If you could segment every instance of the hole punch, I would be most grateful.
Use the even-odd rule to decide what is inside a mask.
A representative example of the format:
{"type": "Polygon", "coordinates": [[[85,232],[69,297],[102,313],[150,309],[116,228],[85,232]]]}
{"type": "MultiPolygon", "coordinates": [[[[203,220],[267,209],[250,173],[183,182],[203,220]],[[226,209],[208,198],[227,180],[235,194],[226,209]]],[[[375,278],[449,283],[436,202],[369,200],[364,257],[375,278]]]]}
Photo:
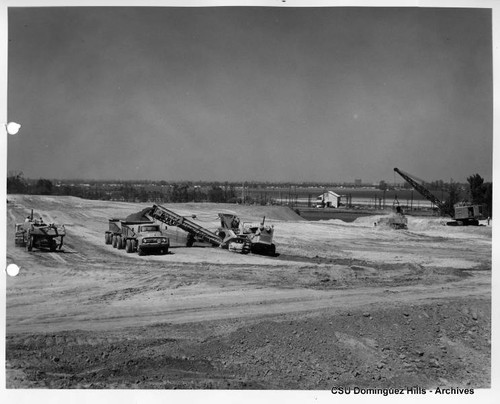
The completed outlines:
{"type": "Polygon", "coordinates": [[[15,264],[9,264],[6,269],[7,274],[12,277],[14,277],[18,275],[20,271],[20,267],[15,264]]]}
{"type": "Polygon", "coordinates": [[[14,122],[10,122],[4,124],[6,132],[10,135],[14,135],[18,133],[21,127],[22,126],[18,123],[14,122]]]}

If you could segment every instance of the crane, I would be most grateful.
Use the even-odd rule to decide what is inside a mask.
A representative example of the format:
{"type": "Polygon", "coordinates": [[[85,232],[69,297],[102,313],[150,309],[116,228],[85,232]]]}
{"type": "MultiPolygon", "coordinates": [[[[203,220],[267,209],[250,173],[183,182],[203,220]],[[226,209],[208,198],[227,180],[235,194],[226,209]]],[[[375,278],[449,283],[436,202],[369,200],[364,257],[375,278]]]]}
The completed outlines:
{"type": "Polygon", "coordinates": [[[443,215],[448,215],[456,221],[454,222],[447,222],[448,225],[479,225],[479,219],[483,219],[483,212],[484,208],[482,205],[462,204],[464,203],[456,204],[452,207],[442,202],[425,187],[421,184],[411,175],[402,171],[395,167],[394,170],[396,172],[404,179],[418,192],[427,199],[437,206],[443,215]]]}

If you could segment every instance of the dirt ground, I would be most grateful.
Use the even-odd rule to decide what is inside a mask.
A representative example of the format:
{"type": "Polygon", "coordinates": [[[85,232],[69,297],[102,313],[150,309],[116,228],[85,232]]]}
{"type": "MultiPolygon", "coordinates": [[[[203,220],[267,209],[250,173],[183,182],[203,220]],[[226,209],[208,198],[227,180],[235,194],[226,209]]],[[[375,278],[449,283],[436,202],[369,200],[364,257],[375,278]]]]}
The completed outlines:
{"type": "Polygon", "coordinates": [[[452,388],[489,388],[491,384],[491,226],[457,227],[444,226],[445,219],[409,217],[409,230],[395,230],[374,224],[379,217],[362,217],[349,224],[338,220],[305,222],[289,208],[206,204],[171,204],[167,207],[213,230],[217,229],[217,212],[235,213],[244,221],[258,222],[265,214],[267,223],[274,225],[278,257],[236,254],[213,247],[196,246],[189,248],[182,246],[184,233],[174,228],[168,228],[173,247],[164,256],[128,254],[103,243],[109,217],[124,218],[145,208],[147,204],[94,201],[65,197],[8,195],[7,211],[7,262],[21,266],[19,275],[6,279],[6,366],[7,388],[94,389],[196,389],[329,390],[334,386],[452,388]],[[66,225],[67,235],[62,251],[52,252],[34,249],[32,253],[14,245],[14,222],[21,222],[31,209],[47,221],[66,225]]]}

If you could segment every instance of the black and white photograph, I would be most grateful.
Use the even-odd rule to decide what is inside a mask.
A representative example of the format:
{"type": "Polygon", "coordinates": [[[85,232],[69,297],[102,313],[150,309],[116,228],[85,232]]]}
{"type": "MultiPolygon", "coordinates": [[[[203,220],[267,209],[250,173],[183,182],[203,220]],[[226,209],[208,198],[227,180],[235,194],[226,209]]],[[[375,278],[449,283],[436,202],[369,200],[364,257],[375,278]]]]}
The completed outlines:
{"type": "Polygon", "coordinates": [[[380,3],[276,1],[245,2],[64,3],[2,1],[5,55],[2,109],[5,210],[2,216],[3,294],[4,392],[11,403],[20,395],[36,392],[121,393],[121,401],[132,402],[147,393],[167,399],[174,389],[192,393],[208,391],[248,400],[248,393],[308,394],[303,401],[371,400],[375,399],[492,401],[495,382],[493,335],[493,243],[494,111],[495,9],[491,1],[394,2],[380,3]]]}

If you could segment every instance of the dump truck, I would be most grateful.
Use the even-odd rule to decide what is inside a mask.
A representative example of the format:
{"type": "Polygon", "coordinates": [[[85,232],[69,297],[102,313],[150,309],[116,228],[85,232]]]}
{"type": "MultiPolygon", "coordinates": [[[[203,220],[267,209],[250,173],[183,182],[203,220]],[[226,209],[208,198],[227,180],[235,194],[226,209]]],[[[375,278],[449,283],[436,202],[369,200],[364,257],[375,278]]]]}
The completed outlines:
{"type": "Polygon", "coordinates": [[[137,252],[141,256],[148,253],[152,253],[167,254],[170,244],[169,238],[162,233],[160,226],[151,221],[126,221],[118,219],[109,219],[109,229],[105,233],[105,244],[111,244],[114,248],[121,249],[125,249],[127,253],[137,252]]]}
{"type": "Polygon", "coordinates": [[[18,246],[26,247],[27,251],[32,251],[33,248],[44,249],[48,249],[51,251],[61,250],[63,245],[63,240],[66,233],[64,225],[59,225],[52,223],[48,224],[44,222],[42,217],[35,219],[33,215],[33,210],[31,210],[31,214],[26,219],[24,223],[15,223],[15,245],[18,246]]]}

